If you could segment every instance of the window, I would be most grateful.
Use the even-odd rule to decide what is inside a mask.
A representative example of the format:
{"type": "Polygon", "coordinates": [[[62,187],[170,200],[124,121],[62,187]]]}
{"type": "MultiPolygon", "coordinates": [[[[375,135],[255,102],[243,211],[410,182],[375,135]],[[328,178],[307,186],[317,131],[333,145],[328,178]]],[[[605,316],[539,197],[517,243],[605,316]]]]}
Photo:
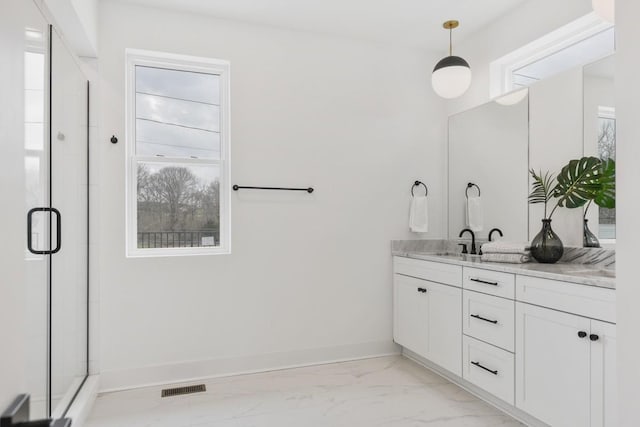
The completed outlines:
{"type": "Polygon", "coordinates": [[[229,64],[225,61],[127,49],[127,256],[155,256],[230,253],[229,199],[228,179],[229,175],[229,64]]]}

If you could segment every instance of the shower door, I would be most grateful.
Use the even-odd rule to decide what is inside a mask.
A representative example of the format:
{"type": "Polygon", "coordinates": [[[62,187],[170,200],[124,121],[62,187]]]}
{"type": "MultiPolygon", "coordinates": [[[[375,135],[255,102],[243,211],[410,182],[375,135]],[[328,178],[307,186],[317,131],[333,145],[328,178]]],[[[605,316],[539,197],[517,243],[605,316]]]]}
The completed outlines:
{"type": "Polygon", "coordinates": [[[0,406],[21,401],[20,396],[29,394],[30,418],[63,417],[87,376],[88,366],[88,124],[88,83],[75,59],[39,8],[43,3],[30,0],[2,0],[0,19],[0,124],[0,192],[2,203],[0,213],[3,243],[0,247],[0,339],[0,406]]]}
{"type": "Polygon", "coordinates": [[[51,83],[50,142],[51,170],[49,183],[51,206],[56,209],[59,226],[51,225],[55,231],[53,239],[60,250],[50,257],[50,328],[49,383],[50,415],[59,418],[65,414],[88,374],[88,169],[88,82],[75,58],[54,29],[51,33],[51,83]],[[60,234],[60,242],[55,238],[60,234]]]}

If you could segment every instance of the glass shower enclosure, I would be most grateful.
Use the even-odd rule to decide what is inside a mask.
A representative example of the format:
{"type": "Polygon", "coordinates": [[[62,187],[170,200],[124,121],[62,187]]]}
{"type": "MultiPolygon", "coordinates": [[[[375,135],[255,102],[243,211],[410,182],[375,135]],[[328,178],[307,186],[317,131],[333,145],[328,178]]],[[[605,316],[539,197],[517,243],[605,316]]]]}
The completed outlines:
{"type": "Polygon", "coordinates": [[[1,159],[2,163],[18,160],[22,156],[23,175],[15,179],[23,189],[21,195],[14,191],[9,192],[10,202],[24,205],[24,239],[12,246],[23,252],[24,266],[26,361],[26,390],[20,390],[31,395],[31,419],[65,416],[88,374],[89,196],[89,144],[88,140],[89,86],[80,64],[34,2],[22,0],[8,0],[11,17],[13,49],[6,49],[0,54],[2,62],[17,61],[23,64],[23,73],[15,79],[21,83],[21,103],[13,113],[18,123],[11,124],[23,134],[21,139],[6,142],[15,145],[15,158],[1,159]]]}

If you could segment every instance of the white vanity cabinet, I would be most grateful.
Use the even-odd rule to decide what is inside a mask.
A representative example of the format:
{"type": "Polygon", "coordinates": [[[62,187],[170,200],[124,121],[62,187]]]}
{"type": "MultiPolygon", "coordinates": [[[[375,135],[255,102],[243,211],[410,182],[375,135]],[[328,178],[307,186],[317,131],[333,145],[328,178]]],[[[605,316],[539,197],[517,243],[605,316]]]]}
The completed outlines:
{"type": "Polygon", "coordinates": [[[405,262],[417,260],[400,259],[394,265],[394,341],[422,357],[429,360],[456,375],[461,376],[462,362],[462,308],[461,304],[462,290],[459,286],[434,282],[425,278],[436,277],[451,283],[461,283],[461,267],[449,265],[442,266],[436,265],[436,270],[432,272],[429,267],[431,263],[422,264],[422,269],[415,269],[415,264],[405,262]],[[408,273],[420,277],[410,277],[408,273]]]}
{"type": "Polygon", "coordinates": [[[522,277],[517,284],[517,294],[524,296],[528,292],[537,297],[538,287],[547,293],[555,285],[557,299],[550,301],[549,305],[563,304],[563,311],[542,307],[525,302],[516,302],[516,407],[553,426],[568,426],[612,427],[617,425],[615,406],[616,397],[615,324],[593,319],[598,314],[607,313],[607,299],[598,297],[614,291],[584,286],[573,301],[570,286],[563,290],[563,283],[544,279],[522,277]]]}
{"type": "Polygon", "coordinates": [[[616,290],[538,277],[525,270],[521,272],[515,267],[495,271],[480,264],[457,263],[394,257],[394,341],[424,359],[425,365],[443,368],[442,374],[477,393],[532,426],[546,425],[564,427],[617,427],[616,409],[616,290]]]}

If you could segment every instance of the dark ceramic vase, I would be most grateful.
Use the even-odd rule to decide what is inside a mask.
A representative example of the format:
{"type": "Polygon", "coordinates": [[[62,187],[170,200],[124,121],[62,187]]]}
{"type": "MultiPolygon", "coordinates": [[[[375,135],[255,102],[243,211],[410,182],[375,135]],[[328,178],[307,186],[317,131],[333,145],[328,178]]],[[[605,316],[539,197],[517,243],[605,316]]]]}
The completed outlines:
{"type": "Polygon", "coordinates": [[[583,238],[583,247],[594,248],[600,248],[599,240],[591,231],[588,226],[588,219],[584,219],[583,238]]]}
{"type": "Polygon", "coordinates": [[[533,240],[531,244],[531,254],[539,263],[555,263],[560,260],[563,254],[564,250],[562,242],[552,229],[550,219],[542,219],[542,229],[533,240]]]}

